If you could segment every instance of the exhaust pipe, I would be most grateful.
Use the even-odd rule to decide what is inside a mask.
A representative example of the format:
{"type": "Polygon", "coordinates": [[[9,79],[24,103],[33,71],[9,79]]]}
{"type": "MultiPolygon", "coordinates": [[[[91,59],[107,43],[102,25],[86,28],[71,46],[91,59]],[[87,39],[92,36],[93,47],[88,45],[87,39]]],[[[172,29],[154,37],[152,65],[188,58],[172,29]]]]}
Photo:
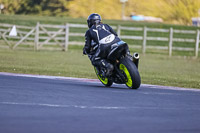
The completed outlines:
{"type": "Polygon", "coordinates": [[[137,68],[138,68],[139,60],[139,52],[138,54],[137,52],[133,54],[133,61],[137,68]]]}

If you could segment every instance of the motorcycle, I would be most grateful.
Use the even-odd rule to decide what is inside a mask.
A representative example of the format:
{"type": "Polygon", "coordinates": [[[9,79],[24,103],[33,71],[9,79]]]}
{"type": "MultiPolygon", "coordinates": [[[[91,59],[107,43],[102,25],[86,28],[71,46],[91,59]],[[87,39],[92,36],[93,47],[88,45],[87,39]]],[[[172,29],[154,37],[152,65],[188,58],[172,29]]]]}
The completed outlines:
{"type": "Polygon", "coordinates": [[[127,54],[127,48],[128,48],[126,43],[122,41],[116,43],[111,46],[111,52],[108,54],[107,59],[114,67],[113,72],[112,70],[111,75],[107,76],[106,76],[102,73],[105,71],[104,68],[93,67],[98,78],[101,82],[104,85],[109,87],[110,86],[114,83],[119,84],[124,84],[129,88],[133,89],[137,89],[140,87],[141,81],[140,75],[138,71],[139,55],[138,53],[134,53],[132,57],[130,54],[127,54]]]}

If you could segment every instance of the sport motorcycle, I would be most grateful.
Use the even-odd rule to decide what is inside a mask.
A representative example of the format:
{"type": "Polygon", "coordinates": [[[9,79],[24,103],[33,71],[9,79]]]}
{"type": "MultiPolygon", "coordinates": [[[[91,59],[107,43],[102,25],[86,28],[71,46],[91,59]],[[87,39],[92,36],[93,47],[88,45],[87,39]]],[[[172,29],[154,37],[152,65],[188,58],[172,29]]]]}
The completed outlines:
{"type": "Polygon", "coordinates": [[[137,89],[140,87],[141,81],[140,75],[138,69],[139,59],[139,55],[138,53],[134,53],[133,56],[129,54],[127,54],[127,43],[121,41],[111,45],[111,51],[108,55],[107,58],[108,62],[112,64],[115,67],[109,76],[105,76],[104,72],[106,71],[105,68],[94,67],[95,72],[98,78],[101,82],[102,84],[106,86],[110,86],[114,83],[119,84],[124,84],[129,88],[133,89],[137,89]]]}

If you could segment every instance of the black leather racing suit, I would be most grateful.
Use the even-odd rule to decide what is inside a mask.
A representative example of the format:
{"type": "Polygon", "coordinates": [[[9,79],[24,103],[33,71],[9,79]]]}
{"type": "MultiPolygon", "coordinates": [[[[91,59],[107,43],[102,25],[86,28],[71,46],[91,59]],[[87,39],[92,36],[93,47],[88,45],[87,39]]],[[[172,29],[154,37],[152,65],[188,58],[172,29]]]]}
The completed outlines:
{"type": "Polygon", "coordinates": [[[116,33],[109,25],[105,24],[99,24],[97,25],[93,25],[90,29],[86,31],[85,36],[85,45],[83,49],[83,53],[85,53],[89,54],[89,57],[93,65],[99,67],[107,67],[108,61],[106,60],[107,56],[109,53],[111,49],[111,45],[115,43],[121,41],[116,33]]]}

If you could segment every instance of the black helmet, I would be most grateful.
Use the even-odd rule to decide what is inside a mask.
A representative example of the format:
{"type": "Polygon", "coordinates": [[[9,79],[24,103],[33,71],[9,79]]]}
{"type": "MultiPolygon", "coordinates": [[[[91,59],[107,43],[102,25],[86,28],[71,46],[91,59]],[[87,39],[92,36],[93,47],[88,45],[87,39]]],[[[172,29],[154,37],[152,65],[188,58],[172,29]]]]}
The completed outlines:
{"type": "Polygon", "coordinates": [[[91,25],[98,24],[101,22],[101,16],[99,14],[95,13],[94,13],[90,15],[89,15],[87,20],[88,26],[89,28],[93,26],[91,25]]]}

